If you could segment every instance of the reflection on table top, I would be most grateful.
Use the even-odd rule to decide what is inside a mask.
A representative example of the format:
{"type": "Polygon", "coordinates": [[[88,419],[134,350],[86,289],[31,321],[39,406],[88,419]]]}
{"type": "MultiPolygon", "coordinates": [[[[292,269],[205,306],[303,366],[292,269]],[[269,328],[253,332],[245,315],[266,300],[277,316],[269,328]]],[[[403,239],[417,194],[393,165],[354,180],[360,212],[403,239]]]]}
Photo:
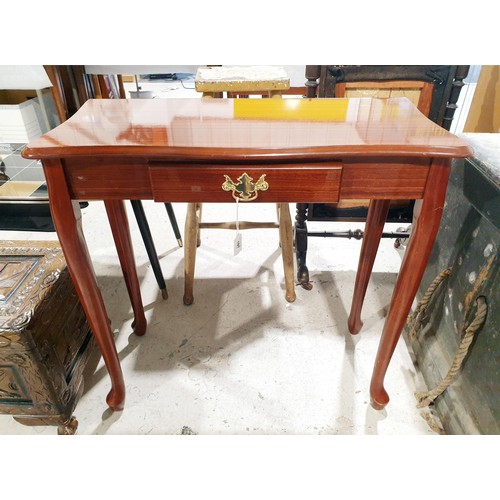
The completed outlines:
{"type": "Polygon", "coordinates": [[[471,151],[467,144],[426,118],[407,98],[379,99],[364,98],[320,99],[290,98],[286,99],[100,99],[87,101],[74,116],[55,129],[30,143],[23,155],[27,158],[45,158],[86,154],[92,148],[92,153],[115,154],[134,156],[173,156],[208,158],[219,155],[267,159],[279,154],[280,158],[343,155],[391,155],[465,157],[470,155],[471,151]]]}

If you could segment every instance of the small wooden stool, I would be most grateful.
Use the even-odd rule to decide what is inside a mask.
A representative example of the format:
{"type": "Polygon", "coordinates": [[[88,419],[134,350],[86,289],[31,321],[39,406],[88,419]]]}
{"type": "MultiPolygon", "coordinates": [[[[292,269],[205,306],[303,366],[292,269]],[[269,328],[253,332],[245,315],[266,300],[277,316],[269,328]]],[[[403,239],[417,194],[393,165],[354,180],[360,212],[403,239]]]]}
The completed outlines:
{"type": "Polygon", "coordinates": [[[223,92],[228,93],[227,97],[231,97],[235,94],[244,93],[260,94],[266,97],[274,97],[281,98],[281,92],[290,89],[290,80],[283,68],[278,67],[260,66],[251,66],[249,67],[210,67],[198,69],[195,81],[195,89],[199,92],[203,92],[203,97],[223,97],[223,92]]]}
{"type": "MultiPolygon", "coordinates": [[[[241,92],[260,94],[264,97],[281,98],[281,91],[290,89],[290,81],[283,69],[278,67],[254,66],[252,67],[218,67],[200,68],[197,73],[195,83],[196,90],[202,92],[204,98],[222,98],[225,91],[229,96],[237,95],[241,92]]],[[[183,301],[185,305],[190,305],[193,301],[194,276],[196,253],[196,249],[200,244],[200,228],[237,229],[236,222],[221,222],[203,223],[201,219],[202,209],[202,203],[189,203],[186,216],[184,242],[184,262],[185,284],[183,301]]],[[[277,210],[278,222],[255,222],[239,221],[238,229],[265,228],[278,228],[284,269],[285,283],[285,297],[288,302],[292,302],[296,299],[294,279],[293,232],[289,207],[288,203],[277,203],[277,210]]]]}

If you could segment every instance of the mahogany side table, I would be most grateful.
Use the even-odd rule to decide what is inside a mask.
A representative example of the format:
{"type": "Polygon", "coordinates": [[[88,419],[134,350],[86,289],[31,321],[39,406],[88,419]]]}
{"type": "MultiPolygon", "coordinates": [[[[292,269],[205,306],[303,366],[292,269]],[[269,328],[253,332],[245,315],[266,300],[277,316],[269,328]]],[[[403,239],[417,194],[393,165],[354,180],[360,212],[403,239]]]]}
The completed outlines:
{"type": "Polygon", "coordinates": [[[281,203],[336,202],[340,199],[370,199],[369,220],[362,246],[349,324],[351,333],[357,333],[361,327],[361,308],[390,199],[418,199],[415,226],[404,257],[392,297],[375,361],[370,390],[372,407],[383,409],[390,399],[384,387],[385,375],[422,276],[437,232],[444,203],[451,159],[471,156],[472,152],[467,144],[428,119],[406,98],[387,99],[353,98],[315,99],[175,99],[141,100],[90,100],[68,121],[28,145],[22,156],[42,160],[49,193],[52,215],[68,267],[111,379],[111,389],[106,401],[113,410],[124,409],[125,385],[104,302],[96,282],[75,199],[104,200],[135,317],[134,330],[138,336],[146,332],[146,323],[123,200],[132,199],[195,203],[232,201],[233,195],[256,202],[281,203]],[[229,192],[223,188],[226,176],[234,180],[245,174],[249,180],[229,192]]]}

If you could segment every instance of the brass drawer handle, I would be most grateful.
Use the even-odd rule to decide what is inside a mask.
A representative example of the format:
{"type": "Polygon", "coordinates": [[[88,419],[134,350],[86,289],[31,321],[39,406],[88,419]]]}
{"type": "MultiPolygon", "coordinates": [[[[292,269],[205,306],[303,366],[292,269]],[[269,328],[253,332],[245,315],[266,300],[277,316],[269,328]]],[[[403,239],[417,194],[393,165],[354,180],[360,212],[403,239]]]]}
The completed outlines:
{"type": "Polygon", "coordinates": [[[232,195],[234,199],[242,201],[254,201],[258,196],[258,191],[264,191],[268,189],[269,185],[265,180],[266,174],[261,175],[257,182],[253,183],[253,179],[247,173],[243,173],[240,177],[237,178],[238,183],[234,183],[229,176],[225,175],[224,176],[226,180],[222,185],[222,189],[226,191],[232,191],[232,195]]]}

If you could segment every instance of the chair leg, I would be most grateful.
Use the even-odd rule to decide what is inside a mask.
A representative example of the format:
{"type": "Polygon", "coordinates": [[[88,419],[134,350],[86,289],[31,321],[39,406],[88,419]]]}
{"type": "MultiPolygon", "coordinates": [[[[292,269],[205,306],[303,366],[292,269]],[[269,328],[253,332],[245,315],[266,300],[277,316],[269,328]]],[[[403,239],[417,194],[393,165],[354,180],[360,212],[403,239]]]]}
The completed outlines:
{"type": "Polygon", "coordinates": [[[182,237],[180,232],[179,229],[173,208],[171,203],[164,203],[168,216],[178,243],[179,247],[182,247],[183,245],[182,237]]]}
{"type": "Polygon", "coordinates": [[[294,265],[293,244],[292,227],[290,211],[288,203],[277,204],[279,225],[279,231],[285,280],[285,297],[288,302],[294,302],[296,298],[294,279],[294,265]]]}
{"type": "Polygon", "coordinates": [[[353,295],[350,314],[348,320],[348,329],[353,334],[357,334],[361,330],[363,323],[361,319],[361,311],[377,252],[388,213],[390,204],[390,200],[371,200],[369,207],[360,254],[353,295]]]}
{"type": "Polygon", "coordinates": [[[137,200],[131,200],[131,203],[145,247],[158,285],[162,295],[163,299],[168,299],[168,294],[164,278],[162,273],[157,254],[143,206],[141,201],[137,200]]]}
{"type": "Polygon", "coordinates": [[[196,244],[198,248],[201,244],[201,228],[198,226],[201,224],[202,218],[202,203],[198,203],[197,202],[196,207],[197,229],[197,240],[196,244]]]}
{"type": "Polygon", "coordinates": [[[185,305],[192,305],[194,298],[193,299],[194,276],[197,244],[199,229],[199,220],[197,216],[198,210],[198,204],[194,203],[188,203],[185,225],[185,231],[184,235],[185,239],[184,250],[184,292],[183,301],[185,305]]]}
{"type": "MultiPolygon", "coordinates": [[[[202,212],[202,203],[189,203],[187,209],[185,228],[184,263],[184,294],[183,301],[185,305],[191,305],[194,300],[194,276],[196,256],[196,249],[200,244],[200,227],[202,212]]],[[[288,302],[293,302],[296,298],[294,278],[294,268],[293,247],[292,226],[289,205],[285,203],[281,204],[276,204],[279,225],[280,247],[281,245],[285,280],[285,297],[288,302]]]]}
{"type": "Polygon", "coordinates": [[[307,245],[307,227],[306,223],[307,217],[307,204],[303,203],[299,203],[296,207],[295,238],[295,244],[297,264],[297,279],[303,288],[310,290],[313,288],[309,280],[309,273],[306,265],[307,245]]]}

